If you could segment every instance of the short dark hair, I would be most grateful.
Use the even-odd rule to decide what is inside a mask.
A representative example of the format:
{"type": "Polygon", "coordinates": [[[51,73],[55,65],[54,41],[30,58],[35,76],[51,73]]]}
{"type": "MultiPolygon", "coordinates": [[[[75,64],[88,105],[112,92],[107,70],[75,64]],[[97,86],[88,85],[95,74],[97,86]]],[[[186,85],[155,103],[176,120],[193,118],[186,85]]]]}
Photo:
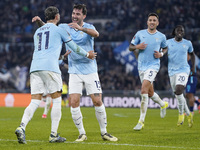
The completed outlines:
{"type": "Polygon", "coordinates": [[[178,25],[173,29],[172,34],[172,36],[175,36],[175,30],[178,28],[183,28],[184,30],[184,26],[182,25],[178,25]]]}
{"type": "Polygon", "coordinates": [[[150,16],[154,16],[157,17],[158,21],[159,19],[159,18],[158,14],[154,13],[149,13],[148,15],[148,19],[150,16]]]}
{"type": "Polygon", "coordinates": [[[74,4],[73,9],[77,9],[81,10],[82,8],[82,11],[83,15],[87,15],[87,9],[85,4],[74,4]]]}
{"type": "Polygon", "coordinates": [[[59,11],[58,8],[53,6],[49,6],[49,7],[45,9],[45,19],[46,21],[55,19],[55,17],[58,13],[59,15],[59,11]]]}

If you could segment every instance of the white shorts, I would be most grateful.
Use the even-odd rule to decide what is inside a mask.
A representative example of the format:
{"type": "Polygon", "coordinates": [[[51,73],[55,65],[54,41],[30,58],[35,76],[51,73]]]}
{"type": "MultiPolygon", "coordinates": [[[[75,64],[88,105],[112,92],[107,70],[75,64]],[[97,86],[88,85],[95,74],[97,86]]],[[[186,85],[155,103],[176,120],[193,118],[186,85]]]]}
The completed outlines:
{"type": "Polygon", "coordinates": [[[86,75],[74,74],[70,74],[69,79],[69,94],[71,94],[78,93],[82,95],[83,85],[84,83],[85,85],[85,86],[87,94],[88,95],[96,93],[102,93],[102,91],[98,75],[97,73],[94,73],[86,75]]]}
{"type": "Polygon", "coordinates": [[[147,80],[151,82],[152,84],[153,82],[154,81],[156,76],[158,72],[158,71],[151,69],[149,69],[145,71],[139,71],[139,76],[142,84],[143,80],[147,80]]]}
{"type": "Polygon", "coordinates": [[[172,76],[170,76],[170,83],[173,91],[175,92],[176,85],[183,85],[185,87],[187,83],[188,79],[188,74],[186,73],[178,73],[180,74],[176,74],[172,76]]]}
{"type": "Polygon", "coordinates": [[[38,72],[34,72],[30,74],[30,80],[31,90],[31,94],[42,94],[46,92],[47,90],[50,93],[54,93],[58,91],[61,91],[62,89],[62,81],[61,74],[55,73],[56,72],[46,71],[36,71],[38,72]]]}

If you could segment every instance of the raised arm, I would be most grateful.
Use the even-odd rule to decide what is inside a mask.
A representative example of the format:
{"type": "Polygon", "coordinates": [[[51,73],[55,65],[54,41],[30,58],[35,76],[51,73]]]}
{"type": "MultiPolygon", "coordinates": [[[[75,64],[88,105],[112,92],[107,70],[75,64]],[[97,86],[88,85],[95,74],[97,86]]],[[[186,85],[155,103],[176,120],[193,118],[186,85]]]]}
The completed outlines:
{"type": "Polygon", "coordinates": [[[32,22],[36,22],[36,23],[38,26],[39,27],[43,26],[45,24],[41,19],[39,16],[36,16],[32,18],[32,22]]]}
{"type": "Polygon", "coordinates": [[[95,38],[98,37],[99,37],[99,35],[98,31],[95,31],[97,30],[87,28],[81,27],[76,23],[69,23],[68,25],[73,28],[84,32],[95,38]]]}
{"type": "Polygon", "coordinates": [[[71,41],[70,41],[66,43],[72,50],[78,54],[86,57],[90,59],[95,59],[97,55],[97,53],[92,50],[88,52],[87,52],[76,44],[72,39],[71,41]]]}

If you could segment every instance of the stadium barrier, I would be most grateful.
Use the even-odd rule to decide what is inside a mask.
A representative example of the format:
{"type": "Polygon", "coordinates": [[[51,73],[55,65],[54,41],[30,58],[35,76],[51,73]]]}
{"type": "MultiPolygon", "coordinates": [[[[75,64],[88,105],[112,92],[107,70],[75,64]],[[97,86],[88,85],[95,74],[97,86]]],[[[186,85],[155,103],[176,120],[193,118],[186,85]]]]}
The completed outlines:
{"type": "MultiPolygon", "coordinates": [[[[102,98],[104,103],[105,107],[109,107],[128,108],[139,108],[141,103],[140,102],[140,97],[139,95],[125,96],[123,94],[121,95],[114,95],[116,96],[106,95],[104,94],[102,98]]],[[[27,107],[31,100],[31,95],[29,94],[9,93],[0,93],[0,107],[27,107]]],[[[177,100],[172,96],[174,95],[166,95],[162,94],[164,95],[160,95],[163,100],[169,102],[169,108],[174,109],[178,108],[177,107],[177,100]]],[[[82,96],[80,102],[80,106],[83,107],[93,107],[93,104],[91,98],[87,96],[82,96]]],[[[159,105],[150,99],[149,101],[148,108],[159,108],[159,105]]],[[[40,107],[44,107],[45,103],[46,102],[41,101],[40,107]]],[[[197,110],[197,106],[196,103],[194,109],[197,110]]],[[[195,96],[195,99],[198,100],[198,96],[195,96]]]]}

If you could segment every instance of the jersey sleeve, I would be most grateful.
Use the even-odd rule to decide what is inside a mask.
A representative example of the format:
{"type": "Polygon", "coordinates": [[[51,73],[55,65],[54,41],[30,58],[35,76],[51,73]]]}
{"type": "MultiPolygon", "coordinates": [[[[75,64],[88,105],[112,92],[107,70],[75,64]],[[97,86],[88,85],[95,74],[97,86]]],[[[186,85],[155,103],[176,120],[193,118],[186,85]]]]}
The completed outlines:
{"type": "Polygon", "coordinates": [[[191,41],[189,41],[189,44],[188,47],[189,45],[188,52],[191,53],[193,52],[193,47],[191,41]]]}
{"type": "Polygon", "coordinates": [[[66,42],[64,43],[71,41],[72,40],[69,33],[65,30],[62,28],[58,28],[59,30],[58,31],[61,36],[63,42],[66,42]]]}
{"type": "Polygon", "coordinates": [[[167,36],[163,35],[163,39],[161,43],[161,48],[166,48],[168,46],[167,42],[166,37],[167,36]]]}
{"type": "Polygon", "coordinates": [[[140,42],[139,33],[137,32],[134,36],[131,41],[131,44],[136,45],[138,45],[140,42]]]}
{"type": "Polygon", "coordinates": [[[65,44],[70,48],[76,53],[80,55],[85,56],[87,55],[87,52],[76,44],[73,40],[70,41],[65,44]]]}

